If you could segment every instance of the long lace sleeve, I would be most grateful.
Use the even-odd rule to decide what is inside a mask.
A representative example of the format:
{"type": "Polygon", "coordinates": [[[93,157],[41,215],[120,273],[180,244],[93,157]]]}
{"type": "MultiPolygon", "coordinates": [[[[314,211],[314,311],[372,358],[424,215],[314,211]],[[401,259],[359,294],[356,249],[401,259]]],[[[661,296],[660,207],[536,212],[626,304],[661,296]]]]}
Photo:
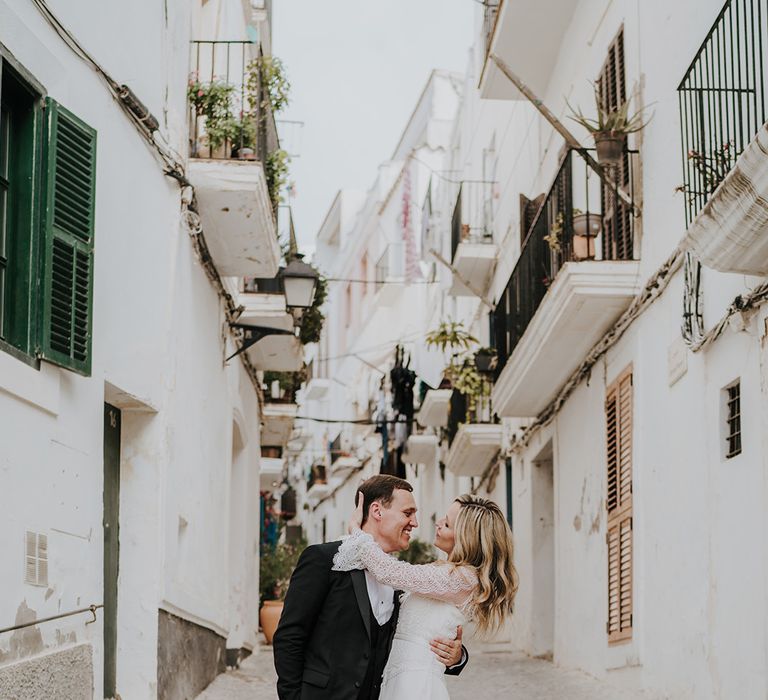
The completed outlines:
{"type": "Polygon", "coordinates": [[[477,586],[476,574],[469,568],[437,563],[421,565],[415,565],[400,561],[382,550],[369,534],[358,530],[356,533],[344,539],[333,560],[333,571],[348,571],[354,569],[367,569],[377,580],[390,586],[459,605],[465,604],[477,586]]]}

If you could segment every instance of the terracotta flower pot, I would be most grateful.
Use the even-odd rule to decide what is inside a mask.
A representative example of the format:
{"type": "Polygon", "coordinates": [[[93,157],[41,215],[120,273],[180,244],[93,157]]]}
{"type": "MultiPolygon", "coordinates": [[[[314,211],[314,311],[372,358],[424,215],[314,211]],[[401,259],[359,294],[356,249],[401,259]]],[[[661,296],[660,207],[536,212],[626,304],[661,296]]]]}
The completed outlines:
{"type": "Polygon", "coordinates": [[[261,609],[259,617],[260,624],[267,644],[272,644],[272,640],[282,613],[284,602],[281,600],[265,600],[261,609]]]}
{"type": "Polygon", "coordinates": [[[601,165],[614,166],[619,164],[625,150],[626,144],[626,134],[610,132],[595,132],[594,137],[598,161],[601,165]]]}
{"type": "Polygon", "coordinates": [[[602,224],[601,218],[598,214],[592,213],[582,213],[573,215],[573,229],[572,252],[574,261],[595,259],[595,238],[601,232],[602,224]]]}

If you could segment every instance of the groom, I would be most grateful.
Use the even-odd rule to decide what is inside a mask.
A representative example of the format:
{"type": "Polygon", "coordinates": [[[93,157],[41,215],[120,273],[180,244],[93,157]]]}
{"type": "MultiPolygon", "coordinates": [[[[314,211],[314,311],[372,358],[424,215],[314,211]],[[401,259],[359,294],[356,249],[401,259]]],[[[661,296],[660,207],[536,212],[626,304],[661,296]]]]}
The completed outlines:
{"type": "MultiPolygon", "coordinates": [[[[281,619],[273,640],[279,700],[376,700],[379,695],[382,673],[386,664],[396,626],[399,609],[399,595],[390,587],[379,583],[367,571],[359,570],[344,572],[332,571],[332,560],[341,543],[337,541],[308,547],[302,554],[290,582],[281,619]]],[[[408,549],[411,530],[418,526],[412,486],[406,481],[390,475],[377,475],[366,480],[359,488],[364,497],[362,528],[388,553],[408,549]]],[[[450,675],[458,675],[467,663],[467,653],[461,644],[461,631],[456,640],[434,639],[431,647],[450,675]]]]}

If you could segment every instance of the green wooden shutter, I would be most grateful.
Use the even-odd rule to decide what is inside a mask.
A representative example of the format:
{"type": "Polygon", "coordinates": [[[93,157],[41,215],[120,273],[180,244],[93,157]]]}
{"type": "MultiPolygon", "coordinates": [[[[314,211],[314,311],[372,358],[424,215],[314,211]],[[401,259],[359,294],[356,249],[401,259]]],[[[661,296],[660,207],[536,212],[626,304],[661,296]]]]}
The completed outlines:
{"type": "Polygon", "coordinates": [[[43,217],[45,248],[41,358],[88,376],[91,368],[95,179],[96,175],[96,131],[48,97],[46,103],[46,125],[43,151],[44,179],[43,183],[44,211],[43,217]]]}

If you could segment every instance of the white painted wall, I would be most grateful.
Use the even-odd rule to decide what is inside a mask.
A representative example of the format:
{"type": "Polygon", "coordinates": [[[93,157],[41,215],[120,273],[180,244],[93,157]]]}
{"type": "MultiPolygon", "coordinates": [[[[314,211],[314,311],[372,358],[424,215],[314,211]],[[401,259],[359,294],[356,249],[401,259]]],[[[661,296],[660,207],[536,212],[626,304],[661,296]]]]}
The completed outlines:
{"type": "MultiPolygon", "coordinates": [[[[118,625],[118,689],[124,698],[153,698],[156,694],[158,608],[216,631],[232,645],[252,648],[256,641],[258,608],[259,458],[259,406],[255,390],[241,363],[222,361],[233,350],[219,299],[199,264],[180,220],[179,190],[131,126],[95,74],[70,52],[29,2],[2,0],[0,4],[0,40],[53,97],[98,131],[92,377],[84,378],[44,363],[36,370],[0,352],[1,513],[0,546],[6,563],[0,574],[0,626],[11,625],[24,605],[43,617],[102,601],[102,426],[104,398],[131,397],[134,409],[123,411],[121,470],[121,546],[118,625]],[[49,533],[49,588],[24,585],[23,535],[26,528],[49,533]]],[[[129,84],[161,122],[161,130],[181,155],[187,152],[186,93],[193,19],[206,25],[196,6],[171,0],[164,5],[72,7],[66,3],[50,2],[52,10],[117,80],[129,84]]],[[[76,640],[91,642],[94,653],[94,697],[101,697],[102,621],[85,627],[85,616],[39,626],[46,651],[76,640]]],[[[246,17],[243,2],[208,2],[206,10],[223,18],[215,37],[243,39],[246,17]]],[[[0,636],[0,663],[15,642],[9,634],[0,636]]]]}

